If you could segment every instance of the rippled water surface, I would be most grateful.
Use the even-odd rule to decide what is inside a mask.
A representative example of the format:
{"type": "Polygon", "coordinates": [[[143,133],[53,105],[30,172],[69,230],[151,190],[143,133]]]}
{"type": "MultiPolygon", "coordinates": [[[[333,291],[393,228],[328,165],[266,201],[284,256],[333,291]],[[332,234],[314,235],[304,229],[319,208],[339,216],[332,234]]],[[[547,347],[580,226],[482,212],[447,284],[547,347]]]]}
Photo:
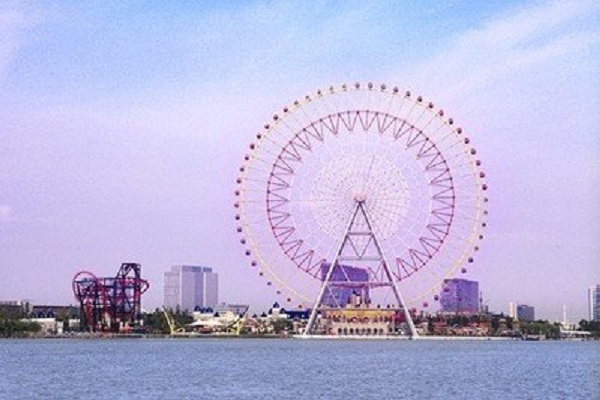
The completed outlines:
{"type": "Polygon", "coordinates": [[[350,399],[382,398],[405,399],[600,399],[600,342],[494,342],[424,341],[327,341],[268,339],[118,339],[114,340],[0,340],[0,399],[212,399],[350,399]]]}

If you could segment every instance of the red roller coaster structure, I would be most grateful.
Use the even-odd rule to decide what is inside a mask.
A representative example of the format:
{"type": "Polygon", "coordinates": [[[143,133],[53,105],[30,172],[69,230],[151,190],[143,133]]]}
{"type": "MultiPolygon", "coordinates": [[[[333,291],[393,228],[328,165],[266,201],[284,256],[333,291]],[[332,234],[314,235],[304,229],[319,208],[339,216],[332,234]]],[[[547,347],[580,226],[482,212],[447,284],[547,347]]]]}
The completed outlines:
{"type": "Polygon", "coordinates": [[[148,281],[141,278],[141,265],[136,263],[123,263],[115,277],[98,277],[87,271],[80,271],[74,277],[72,283],[73,293],[80,304],[82,327],[91,332],[120,332],[140,324],[141,318],[141,296],[149,287],[148,281]]]}

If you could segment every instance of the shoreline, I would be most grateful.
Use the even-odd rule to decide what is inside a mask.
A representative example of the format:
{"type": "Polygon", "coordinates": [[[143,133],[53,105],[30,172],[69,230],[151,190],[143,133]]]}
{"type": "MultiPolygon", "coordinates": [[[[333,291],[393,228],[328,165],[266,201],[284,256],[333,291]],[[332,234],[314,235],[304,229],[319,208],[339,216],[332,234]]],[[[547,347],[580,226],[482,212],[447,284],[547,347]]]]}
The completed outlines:
{"type": "Polygon", "coordinates": [[[520,338],[504,337],[478,336],[444,336],[424,335],[417,338],[413,338],[406,336],[383,336],[339,335],[335,336],[331,335],[312,335],[308,336],[298,335],[293,335],[293,339],[312,340],[363,340],[367,341],[380,340],[391,340],[414,341],[421,341],[425,340],[432,341],[520,341],[520,338]]]}
{"type": "Polygon", "coordinates": [[[388,341],[392,340],[407,341],[493,341],[569,341],[595,341],[599,339],[587,338],[588,339],[579,338],[565,338],[532,340],[519,337],[487,336],[444,336],[424,335],[414,339],[407,336],[384,336],[348,335],[312,335],[306,336],[299,334],[266,334],[246,335],[224,334],[195,334],[191,333],[174,335],[166,334],[90,334],[56,335],[0,338],[0,339],[25,340],[133,340],[162,339],[170,339],[174,340],[185,339],[281,339],[308,340],[315,340],[319,341],[328,340],[375,341],[388,341]]]}

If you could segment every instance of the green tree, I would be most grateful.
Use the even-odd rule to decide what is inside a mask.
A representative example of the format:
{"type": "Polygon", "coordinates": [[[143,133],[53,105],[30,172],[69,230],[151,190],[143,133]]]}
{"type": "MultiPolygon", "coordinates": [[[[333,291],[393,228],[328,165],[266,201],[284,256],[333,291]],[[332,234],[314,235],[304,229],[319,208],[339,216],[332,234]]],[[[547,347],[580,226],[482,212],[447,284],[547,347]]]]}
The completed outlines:
{"type": "Polygon", "coordinates": [[[0,337],[21,337],[36,333],[37,333],[41,330],[41,326],[36,322],[20,319],[17,315],[5,313],[3,310],[0,310],[0,337]]]}
{"type": "Polygon", "coordinates": [[[163,311],[157,308],[154,312],[150,313],[144,313],[143,318],[144,326],[148,332],[158,334],[169,334],[169,328],[164,315],[163,311]]]}
{"type": "Polygon", "coordinates": [[[579,329],[584,331],[588,331],[591,333],[592,337],[596,339],[600,339],[600,321],[589,321],[584,319],[579,322],[579,329]]]}
{"type": "Polygon", "coordinates": [[[285,332],[290,332],[293,328],[293,323],[291,320],[283,318],[279,318],[272,321],[273,332],[277,334],[285,332]]]}

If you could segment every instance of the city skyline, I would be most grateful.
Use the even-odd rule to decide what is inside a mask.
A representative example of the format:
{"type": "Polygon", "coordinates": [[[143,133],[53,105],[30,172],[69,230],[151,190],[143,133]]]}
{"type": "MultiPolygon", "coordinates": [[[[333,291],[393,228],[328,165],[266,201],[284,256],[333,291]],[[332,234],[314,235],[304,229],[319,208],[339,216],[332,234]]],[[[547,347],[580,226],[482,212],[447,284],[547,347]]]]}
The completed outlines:
{"type": "Polygon", "coordinates": [[[331,84],[372,81],[407,88],[446,109],[473,138],[485,167],[490,187],[489,229],[469,278],[478,281],[491,310],[504,311],[513,299],[534,306],[538,317],[559,320],[565,303],[574,322],[587,316],[587,288],[600,282],[600,210],[600,148],[599,115],[600,6],[594,2],[472,4],[468,2],[348,3],[344,7],[331,3],[262,3],[206,5],[45,2],[9,1],[0,6],[0,174],[0,300],[29,298],[37,303],[74,304],[70,284],[75,272],[85,267],[107,276],[122,262],[140,262],[151,285],[143,306],[154,309],[162,303],[162,273],[173,264],[210,265],[220,274],[220,300],[267,309],[277,298],[248,267],[236,235],[232,204],[237,167],[252,137],[276,111],[296,98],[331,84]]]}

